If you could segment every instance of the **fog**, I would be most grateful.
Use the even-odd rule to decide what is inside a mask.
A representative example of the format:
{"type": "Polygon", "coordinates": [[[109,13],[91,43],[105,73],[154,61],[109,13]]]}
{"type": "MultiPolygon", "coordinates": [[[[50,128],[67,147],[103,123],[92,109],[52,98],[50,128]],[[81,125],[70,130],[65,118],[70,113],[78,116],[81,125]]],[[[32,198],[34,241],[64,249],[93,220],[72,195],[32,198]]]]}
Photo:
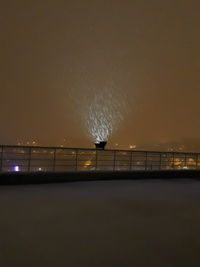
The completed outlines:
{"type": "Polygon", "coordinates": [[[117,111],[122,117],[114,131],[109,136],[109,147],[115,147],[116,142],[120,148],[127,148],[131,145],[135,145],[139,148],[166,149],[173,143],[185,146],[184,150],[199,150],[199,138],[200,132],[199,121],[200,107],[199,103],[200,95],[199,85],[200,39],[199,31],[200,23],[199,11],[200,5],[198,0],[184,1],[130,1],[115,0],[107,1],[49,1],[37,0],[31,3],[24,0],[15,2],[5,1],[1,4],[0,17],[0,28],[1,32],[0,55],[0,121],[1,125],[0,144],[14,144],[35,140],[41,145],[55,145],[91,147],[92,141],[88,133],[89,129],[84,125],[87,118],[87,112],[96,97],[104,91],[113,98],[112,109],[117,111]]]}

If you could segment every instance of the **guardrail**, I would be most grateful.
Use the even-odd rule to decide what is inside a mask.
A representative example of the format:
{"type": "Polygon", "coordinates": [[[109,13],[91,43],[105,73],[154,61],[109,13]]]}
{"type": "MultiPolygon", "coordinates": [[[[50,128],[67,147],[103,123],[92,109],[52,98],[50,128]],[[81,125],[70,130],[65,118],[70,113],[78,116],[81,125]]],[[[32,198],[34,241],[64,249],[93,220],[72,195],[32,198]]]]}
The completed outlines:
{"type": "Polygon", "coordinates": [[[34,172],[43,171],[56,172],[93,170],[106,171],[123,171],[146,170],[180,170],[187,169],[189,170],[200,169],[200,153],[165,152],[149,151],[113,150],[106,150],[75,148],[46,147],[14,146],[8,146],[2,145],[0,148],[0,172],[34,172]]]}

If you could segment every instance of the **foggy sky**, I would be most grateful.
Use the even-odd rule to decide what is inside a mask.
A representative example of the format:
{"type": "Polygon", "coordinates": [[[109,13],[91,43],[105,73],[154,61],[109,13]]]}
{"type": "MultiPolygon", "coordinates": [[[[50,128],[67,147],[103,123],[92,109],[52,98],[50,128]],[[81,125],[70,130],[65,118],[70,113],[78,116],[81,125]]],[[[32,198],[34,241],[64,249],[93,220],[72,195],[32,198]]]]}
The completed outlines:
{"type": "Polygon", "coordinates": [[[121,111],[124,115],[124,119],[110,138],[109,142],[111,147],[118,142],[120,148],[128,148],[130,144],[136,144],[140,147],[187,140],[191,140],[191,146],[200,140],[200,104],[200,18],[199,14],[200,4],[199,0],[142,0],[84,0],[48,1],[40,0],[30,1],[8,1],[1,2],[0,17],[0,117],[0,144],[15,144],[20,141],[36,140],[41,145],[61,145],[65,137],[64,146],[85,147],[91,147],[91,141],[86,134],[77,111],[84,110],[82,103],[82,97],[92,99],[93,94],[102,90],[113,90],[123,95],[125,103],[121,111]]]}

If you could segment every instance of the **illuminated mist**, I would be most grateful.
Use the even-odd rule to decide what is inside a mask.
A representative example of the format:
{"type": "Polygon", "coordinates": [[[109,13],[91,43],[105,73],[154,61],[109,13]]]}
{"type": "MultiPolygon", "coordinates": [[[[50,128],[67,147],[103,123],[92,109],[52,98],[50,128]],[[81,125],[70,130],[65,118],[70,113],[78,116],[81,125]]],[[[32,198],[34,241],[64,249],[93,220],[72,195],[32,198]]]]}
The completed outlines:
{"type": "Polygon", "coordinates": [[[100,90],[88,89],[84,90],[82,95],[77,100],[76,95],[76,89],[70,92],[71,103],[74,103],[72,112],[77,114],[77,119],[78,117],[83,130],[83,132],[92,143],[98,143],[102,141],[108,141],[111,137],[120,127],[121,123],[125,118],[128,111],[127,104],[126,94],[120,90],[115,88],[113,84],[107,84],[104,88],[100,90]]]}
{"type": "Polygon", "coordinates": [[[123,113],[122,106],[117,96],[113,90],[102,90],[96,94],[92,100],[88,105],[85,113],[83,117],[83,120],[88,130],[88,134],[94,143],[98,143],[102,141],[108,141],[109,137],[117,130],[120,125],[120,123],[123,119],[123,113]]]}

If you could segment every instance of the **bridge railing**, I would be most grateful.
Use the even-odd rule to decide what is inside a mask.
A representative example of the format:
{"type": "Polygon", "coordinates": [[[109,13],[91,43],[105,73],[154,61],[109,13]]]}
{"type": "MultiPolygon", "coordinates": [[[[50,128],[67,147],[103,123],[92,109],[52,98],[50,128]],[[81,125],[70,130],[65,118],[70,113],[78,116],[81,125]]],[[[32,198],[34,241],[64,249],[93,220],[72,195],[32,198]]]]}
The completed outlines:
{"type": "Polygon", "coordinates": [[[95,170],[122,171],[147,170],[170,170],[174,169],[178,170],[187,169],[200,169],[200,153],[165,152],[149,151],[111,150],[98,150],[94,149],[72,148],[46,147],[8,146],[0,146],[0,172],[16,172],[20,171],[25,172],[30,172],[47,171],[54,172],[95,170]]]}

